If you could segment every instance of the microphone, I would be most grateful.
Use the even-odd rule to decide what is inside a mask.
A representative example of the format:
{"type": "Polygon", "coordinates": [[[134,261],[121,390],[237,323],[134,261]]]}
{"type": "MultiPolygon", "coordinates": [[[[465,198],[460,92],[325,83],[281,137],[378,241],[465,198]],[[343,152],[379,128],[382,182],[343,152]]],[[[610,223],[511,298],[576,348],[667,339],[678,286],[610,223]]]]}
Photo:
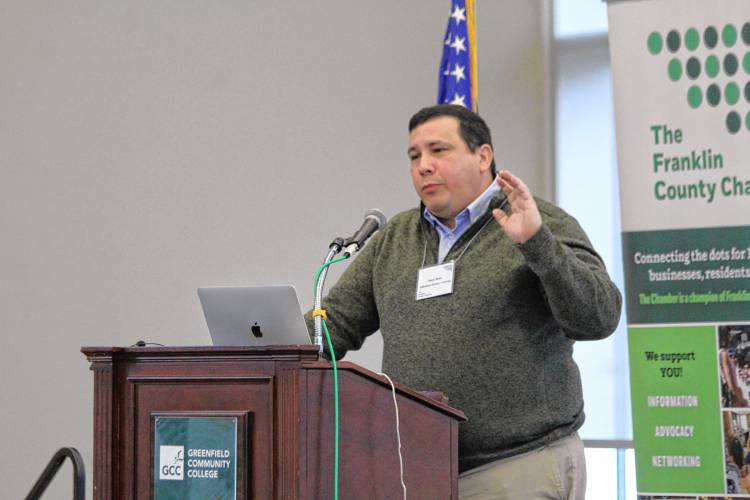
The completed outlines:
{"type": "Polygon", "coordinates": [[[349,256],[362,248],[369,237],[384,226],[387,220],[385,215],[379,209],[370,209],[365,214],[365,219],[361,226],[351,237],[346,239],[344,243],[345,248],[344,253],[349,256]]]}

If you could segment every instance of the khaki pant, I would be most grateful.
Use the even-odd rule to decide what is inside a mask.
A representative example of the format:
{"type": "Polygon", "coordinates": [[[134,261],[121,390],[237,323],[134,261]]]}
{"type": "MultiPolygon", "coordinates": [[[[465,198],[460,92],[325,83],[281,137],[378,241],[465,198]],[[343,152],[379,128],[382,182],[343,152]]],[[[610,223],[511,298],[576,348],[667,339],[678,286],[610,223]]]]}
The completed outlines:
{"type": "Polygon", "coordinates": [[[461,500],[511,500],[526,499],[585,500],[586,470],[583,443],[576,432],[570,436],[559,440],[539,449],[508,458],[499,460],[465,472],[459,475],[459,496],[461,500]]]}

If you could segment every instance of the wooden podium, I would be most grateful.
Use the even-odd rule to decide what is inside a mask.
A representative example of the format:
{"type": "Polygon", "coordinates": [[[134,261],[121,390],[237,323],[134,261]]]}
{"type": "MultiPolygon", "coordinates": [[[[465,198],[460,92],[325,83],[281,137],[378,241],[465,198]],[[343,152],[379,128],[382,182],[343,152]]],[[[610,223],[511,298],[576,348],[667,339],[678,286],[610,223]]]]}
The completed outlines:
{"type": "MultiPolygon", "coordinates": [[[[317,346],[274,346],[266,347],[82,347],[94,373],[94,498],[102,500],[120,499],[137,500],[153,498],[156,454],[154,440],[154,422],[159,416],[192,417],[236,417],[240,423],[237,440],[236,499],[327,499],[333,497],[334,430],[333,375],[330,363],[317,361],[317,346]]],[[[339,493],[340,499],[402,499],[394,404],[391,387],[385,378],[351,363],[339,363],[340,422],[339,493]]],[[[458,499],[458,425],[466,416],[443,402],[396,383],[405,479],[409,498],[458,499]]]]}

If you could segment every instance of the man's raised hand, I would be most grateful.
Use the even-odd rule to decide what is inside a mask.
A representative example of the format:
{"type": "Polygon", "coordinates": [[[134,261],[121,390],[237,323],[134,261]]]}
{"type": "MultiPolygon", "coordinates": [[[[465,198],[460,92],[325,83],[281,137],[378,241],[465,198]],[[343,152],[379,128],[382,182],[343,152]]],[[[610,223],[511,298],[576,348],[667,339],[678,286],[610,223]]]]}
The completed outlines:
{"type": "Polygon", "coordinates": [[[506,170],[499,172],[496,181],[507,197],[512,213],[508,215],[500,209],[493,209],[493,216],[509,238],[517,244],[522,244],[534,235],[542,226],[541,217],[534,199],[529,189],[523,181],[506,170]]]}

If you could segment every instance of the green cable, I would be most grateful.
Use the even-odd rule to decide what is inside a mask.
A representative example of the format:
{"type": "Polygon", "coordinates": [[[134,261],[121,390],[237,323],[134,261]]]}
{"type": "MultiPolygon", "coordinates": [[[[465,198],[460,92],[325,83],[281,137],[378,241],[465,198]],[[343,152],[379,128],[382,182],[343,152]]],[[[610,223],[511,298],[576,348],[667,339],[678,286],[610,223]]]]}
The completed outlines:
{"type": "MultiPolygon", "coordinates": [[[[329,332],[325,320],[321,317],[322,327],[325,335],[332,361],[334,378],[334,500],[338,500],[339,455],[339,404],[337,364],[329,332]]],[[[314,284],[314,290],[317,291],[318,282],[321,274],[328,266],[349,258],[349,255],[345,255],[321,266],[316,274],[314,284]]]]}
{"type": "Polygon", "coordinates": [[[333,354],[333,348],[332,344],[325,320],[323,320],[322,323],[331,356],[333,366],[334,384],[334,500],[338,500],[339,455],[339,400],[338,381],[337,366],[335,357],[333,354]]]}
{"type": "Polygon", "coordinates": [[[349,255],[345,255],[322,265],[317,272],[315,277],[314,284],[314,292],[318,291],[317,290],[318,282],[321,274],[327,267],[335,263],[340,262],[349,258],[349,255]]]}

